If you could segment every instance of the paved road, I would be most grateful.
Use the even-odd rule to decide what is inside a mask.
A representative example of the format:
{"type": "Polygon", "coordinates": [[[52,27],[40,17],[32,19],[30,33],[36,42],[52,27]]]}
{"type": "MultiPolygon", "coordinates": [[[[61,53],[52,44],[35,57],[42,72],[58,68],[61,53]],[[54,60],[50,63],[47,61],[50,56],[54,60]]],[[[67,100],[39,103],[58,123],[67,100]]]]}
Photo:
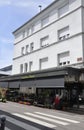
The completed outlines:
{"type": "Polygon", "coordinates": [[[6,129],[4,130],[83,130],[84,128],[84,115],[73,114],[71,113],[65,112],[54,110],[42,108],[31,106],[24,105],[16,103],[9,102],[5,103],[1,103],[0,101],[0,114],[1,116],[5,115],[6,117],[6,129]]]}

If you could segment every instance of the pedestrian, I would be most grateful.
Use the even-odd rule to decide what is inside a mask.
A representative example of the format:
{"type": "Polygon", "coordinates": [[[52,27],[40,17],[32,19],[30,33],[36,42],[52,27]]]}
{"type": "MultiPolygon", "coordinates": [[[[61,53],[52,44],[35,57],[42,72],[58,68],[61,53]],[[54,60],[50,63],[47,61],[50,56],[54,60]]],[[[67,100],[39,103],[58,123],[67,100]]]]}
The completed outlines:
{"type": "Polygon", "coordinates": [[[58,94],[56,94],[54,101],[54,107],[57,109],[59,109],[60,102],[60,98],[58,94]]]}

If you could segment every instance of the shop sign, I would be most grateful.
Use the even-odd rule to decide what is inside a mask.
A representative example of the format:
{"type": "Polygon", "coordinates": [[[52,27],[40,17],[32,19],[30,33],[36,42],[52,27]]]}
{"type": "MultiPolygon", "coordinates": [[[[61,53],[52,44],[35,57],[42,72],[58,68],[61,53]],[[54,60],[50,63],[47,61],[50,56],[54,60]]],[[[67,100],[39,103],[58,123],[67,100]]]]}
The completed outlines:
{"type": "Polygon", "coordinates": [[[28,79],[36,77],[33,75],[27,75],[29,76],[22,76],[21,79],[28,79]]]}

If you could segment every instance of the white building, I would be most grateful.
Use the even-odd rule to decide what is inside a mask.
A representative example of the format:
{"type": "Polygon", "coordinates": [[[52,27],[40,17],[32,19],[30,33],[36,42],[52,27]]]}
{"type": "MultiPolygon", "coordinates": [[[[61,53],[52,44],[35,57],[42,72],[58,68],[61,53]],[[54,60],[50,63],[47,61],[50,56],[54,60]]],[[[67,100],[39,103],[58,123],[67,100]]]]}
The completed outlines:
{"type": "Polygon", "coordinates": [[[5,77],[0,79],[0,83],[3,88],[4,85],[10,89],[18,89],[20,93],[21,92],[30,94],[31,93],[35,93],[36,95],[40,95],[42,91],[46,92],[47,89],[50,95],[54,96],[56,93],[60,95],[65,93],[67,91],[68,102],[69,101],[71,101],[72,96],[74,93],[76,98],[75,103],[79,104],[78,99],[80,95],[81,95],[84,105],[84,66],[83,68],[84,60],[84,43],[83,45],[84,39],[84,6],[84,0],[55,0],[54,2],[35,16],[23,25],[13,32],[15,38],[14,45],[14,55],[13,59],[12,76],[5,77]]]}
{"type": "Polygon", "coordinates": [[[44,69],[56,67],[67,66],[71,65],[72,66],[78,66],[82,67],[83,66],[84,56],[84,50],[83,52],[84,45],[83,43],[84,39],[83,37],[84,27],[83,23],[84,19],[83,15],[84,13],[84,0],[55,0],[54,2],[31,19],[19,28],[13,32],[15,38],[14,45],[14,46],[13,69],[12,74],[18,74],[33,71],[38,71],[44,69]]]}

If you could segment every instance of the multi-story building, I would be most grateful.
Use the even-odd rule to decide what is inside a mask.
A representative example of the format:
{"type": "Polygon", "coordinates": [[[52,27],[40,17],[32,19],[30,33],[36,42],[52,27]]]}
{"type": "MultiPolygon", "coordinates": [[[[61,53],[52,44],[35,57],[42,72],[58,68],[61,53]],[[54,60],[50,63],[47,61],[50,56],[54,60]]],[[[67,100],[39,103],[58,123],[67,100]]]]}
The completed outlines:
{"type": "Polygon", "coordinates": [[[54,2],[31,19],[19,28],[13,32],[15,38],[14,45],[14,46],[13,69],[12,74],[18,74],[33,71],[37,71],[49,68],[66,66],[70,65],[74,66],[78,66],[83,67],[84,55],[83,47],[84,49],[83,40],[83,19],[84,21],[83,15],[84,11],[83,7],[84,3],[83,0],[55,0],[54,2]]]}
{"type": "Polygon", "coordinates": [[[72,99],[72,95],[76,97],[75,102],[79,104],[79,98],[81,94],[84,103],[84,71],[83,67],[84,61],[84,11],[84,0],[55,0],[55,1],[23,25],[13,32],[15,38],[14,45],[14,54],[13,61],[12,76],[10,77],[6,77],[5,79],[1,79],[0,82],[5,82],[7,83],[9,88],[17,88],[22,92],[26,93],[30,93],[30,92],[39,94],[40,93],[47,89],[50,95],[54,94],[55,95],[57,93],[61,95],[67,92],[68,97],[69,101],[72,99]]]}

